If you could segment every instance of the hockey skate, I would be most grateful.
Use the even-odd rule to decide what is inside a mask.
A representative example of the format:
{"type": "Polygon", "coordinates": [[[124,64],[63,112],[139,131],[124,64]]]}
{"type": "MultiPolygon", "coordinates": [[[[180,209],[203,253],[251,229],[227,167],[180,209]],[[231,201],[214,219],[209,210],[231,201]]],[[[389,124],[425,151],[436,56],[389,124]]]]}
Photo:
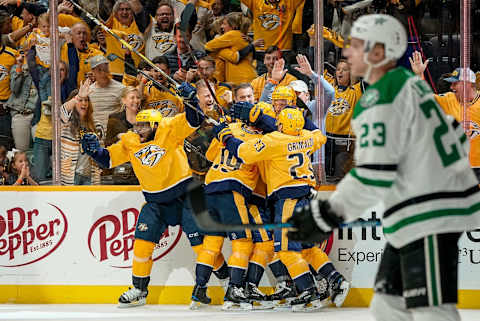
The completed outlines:
{"type": "Polygon", "coordinates": [[[119,308],[125,308],[132,307],[141,306],[146,304],[146,298],[148,294],[148,290],[143,291],[139,289],[134,287],[135,288],[130,288],[120,296],[118,305],[119,308]]]}
{"type": "Polygon", "coordinates": [[[211,299],[207,296],[206,291],[207,291],[207,287],[201,287],[197,285],[195,285],[195,286],[192,293],[191,300],[192,300],[189,307],[192,310],[196,310],[205,305],[207,305],[211,303],[211,299]]]}
{"type": "Polygon", "coordinates": [[[242,287],[238,287],[234,285],[229,285],[226,294],[224,298],[224,302],[222,310],[226,311],[239,310],[252,310],[252,305],[249,301],[245,295],[244,289],[242,287]]]}
{"type": "MultiPolygon", "coordinates": [[[[299,295],[296,299],[291,302],[292,310],[294,312],[312,312],[321,309],[326,306],[324,300],[323,302],[321,298],[316,287],[311,288],[306,290],[299,295]]],[[[328,302],[328,296],[327,299],[328,302]]]]}
{"type": "Polygon", "coordinates": [[[297,292],[294,284],[292,280],[282,281],[277,283],[276,288],[274,293],[268,296],[267,295],[267,300],[271,301],[274,309],[283,309],[291,307],[290,303],[296,298],[297,292]]]}
{"type": "Polygon", "coordinates": [[[247,298],[252,305],[252,309],[255,310],[262,310],[269,309],[273,308],[273,302],[268,300],[267,301],[267,296],[261,292],[255,284],[251,283],[247,283],[246,285],[245,294],[247,298]]]}
{"type": "Polygon", "coordinates": [[[331,300],[337,307],[341,307],[343,304],[347,296],[350,289],[350,282],[349,282],[340,274],[338,274],[338,275],[329,285],[331,300]]]}

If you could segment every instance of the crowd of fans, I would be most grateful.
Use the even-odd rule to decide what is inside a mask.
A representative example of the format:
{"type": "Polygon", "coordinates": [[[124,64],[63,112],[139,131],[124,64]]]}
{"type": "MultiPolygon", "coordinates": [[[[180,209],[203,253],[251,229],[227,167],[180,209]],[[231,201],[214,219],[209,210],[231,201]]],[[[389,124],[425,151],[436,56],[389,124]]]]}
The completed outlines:
{"type": "MultiPolygon", "coordinates": [[[[129,163],[112,170],[102,170],[82,152],[79,142],[83,132],[95,132],[106,146],[114,144],[121,134],[131,129],[138,111],[147,108],[159,109],[166,117],[183,112],[185,107],[164,74],[168,75],[179,83],[186,81],[197,85],[199,100],[208,110],[218,103],[224,110],[235,101],[271,101],[272,86],[290,86],[295,92],[298,106],[305,109],[305,115],[311,115],[315,108],[314,85],[321,80],[324,90],[324,125],[328,140],[324,153],[326,178],[335,183],[351,168],[355,137],[349,128],[353,110],[367,84],[350,76],[349,63],[341,57],[341,50],[346,43],[351,23],[361,14],[375,12],[389,13],[401,18],[410,34],[410,55],[430,41],[441,41],[442,34],[430,34],[422,20],[445,18],[429,1],[365,1],[329,0],[324,2],[324,37],[325,73],[318,75],[312,67],[315,53],[313,0],[105,0],[101,1],[77,0],[77,4],[104,23],[110,30],[148,58],[163,74],[121,44],[119,40],[104,30],[69,1],[58,0],[58,30],[60,42],[60,89],[62,105],[55,111],[51,99],[50,19],[48,12],[48,1],[0,0],[0,30],[1,34],[0,67],[0,185],[30,185],[49,182],[52,176],[52,112],[61,118],[61,183],[66,185],[105,184],[137,184],[129,163]],[[184,31],[180,27],[183,10],[188,3],[192,3],[196,11],[184,31]],[[214,91],[215,98],[208,89],[198,84],[201,79],[207,80],[214,91]]],[[[446,63],[450,72],[460,64],[456,47],[447,60],[437,59],[430,64],[446,63]]],[[[451,89],[435,77],[430,85],[447,91],[451,89]]],[[[458,31],[454,26],[444,30],[454,42],[458,31]]],[[[410,68],[407,56],[405,65],[410,68]]]]}

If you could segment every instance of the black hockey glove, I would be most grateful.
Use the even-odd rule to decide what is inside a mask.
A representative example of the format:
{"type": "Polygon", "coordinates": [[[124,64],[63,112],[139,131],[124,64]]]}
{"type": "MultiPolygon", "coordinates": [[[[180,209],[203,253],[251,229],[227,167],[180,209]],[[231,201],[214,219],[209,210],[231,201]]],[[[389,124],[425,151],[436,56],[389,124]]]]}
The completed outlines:
{"type": "Polygon", "coordinates": [[[338,228],[343,221],[343,218],[339,217],[332,210],[328,201],[314,200],[302,208],[296,209],[291,218],[286,222],[291,224],[297,230],[293,231],[289,231],[287,235],[290,240],[308,242],[319,243],[329,238],[331,233],[334,228],[338,228]]]}

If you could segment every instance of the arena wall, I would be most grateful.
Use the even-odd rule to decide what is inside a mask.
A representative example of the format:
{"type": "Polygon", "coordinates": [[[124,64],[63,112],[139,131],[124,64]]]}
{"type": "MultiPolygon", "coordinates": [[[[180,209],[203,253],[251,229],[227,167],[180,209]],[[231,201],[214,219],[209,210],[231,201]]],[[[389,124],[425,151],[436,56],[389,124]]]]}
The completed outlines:
{"type": "MultiPolygon", "coordinates": [[[[88,187],[2,187],[0,207],[0,303],[116,303],[119,296],[130,284],[133,237],[135,220],[145,200],[137,187],[112,186],[88,187]]],[[[352,281],[353,287],[344,306],[367,306],[373,294],[372,288],[376,271],[385,243],[380,226],[337,231],[327,248],[330,257],[339,271],[352,281]]],[[[194,255],[185,236],[178,227],[171,227],[165,232],[154,253],[154,263],[148,302],[152,304],[188,304],[194,280],[194,255]]],[[[480,264],[480,229],[463,234],[459,244],[460,288],[459,308],[480,308],[480,279],[478,275],[480,264]]],[[[223,293],[217,281],[212,277],[209,290],[214,303],[220,303],[223,293]]],[[[379,218],[382,208],[376,208],[366,212],[364,219],[374,220],[379,218]]],[[[261,285],[265,291],[271,291],[272,275],[268,272],[263,279],[261,285]]],[[[326,187],[320,192],[327,197],[333,188],[326,187]]],[[[230,251],[229,242],[225,242],[224,249],[227,256],[230,251]]]]}

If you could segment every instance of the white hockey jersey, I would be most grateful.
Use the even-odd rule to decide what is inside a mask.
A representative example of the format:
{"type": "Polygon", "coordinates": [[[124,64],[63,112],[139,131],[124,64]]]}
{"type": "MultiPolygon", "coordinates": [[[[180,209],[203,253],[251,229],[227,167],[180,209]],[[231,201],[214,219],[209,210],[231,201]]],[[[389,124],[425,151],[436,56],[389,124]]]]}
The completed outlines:
{"type": "Polygon", "coordinates": [[[330,200],[333,209],[349,221],[358,218],[369,208],[383,201],[385,208],[382,221],[384,234],[388,242],[397,249],[413,241],[432,234],[464,231],[480,227],[480,191],[476,177],[470,167],[467,154],[468,143],[461,126],[449,120],[435,101],[431,89],[425,82],[403,67],[399,67],[390,71],[367,89],[355,107],[352,123],[352,127],[356,137],[355,158],[356,167],[339,183],[330,200]]]}

